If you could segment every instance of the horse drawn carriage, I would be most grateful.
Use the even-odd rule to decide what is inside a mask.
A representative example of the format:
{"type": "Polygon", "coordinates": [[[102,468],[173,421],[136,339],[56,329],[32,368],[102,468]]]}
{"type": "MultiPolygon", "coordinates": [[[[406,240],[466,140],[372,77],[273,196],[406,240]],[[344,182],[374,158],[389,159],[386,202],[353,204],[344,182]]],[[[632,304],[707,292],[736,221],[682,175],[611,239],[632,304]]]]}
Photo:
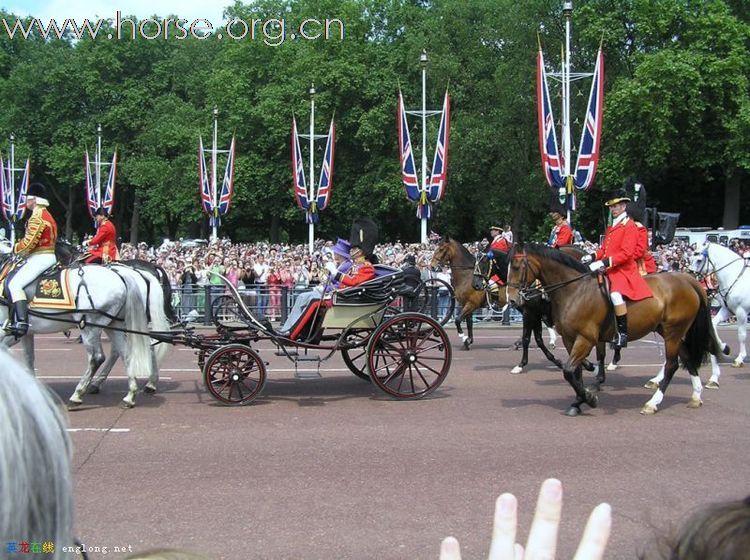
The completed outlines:
{"type": "Polygon", "coordinates": [[[247,308],[236,289],[222,276],[233,303],[232,315],[217,313],[215,333],[204,335],[191,330],[176,333],[152,332],[151,337],[160,341],[192,347],[198,349],[198,362],[206,388],[215,399],[227,405],[247,405],[261,393],[267,378],[266,364],[256,348],[260,341],[270,342],[277,347],[277,355],[284,356],[294,363],[298,378],[319,377],[319,365],[339,352],[347,366],[354,375],[375,385],[386,394],[398,399],[417,399],[427,396],[440,386],[448,374],[451,363],[451,348],[448,336],[439,321],[423,313],[408,311],[402,312],[392,305],[406,293],[401,270],[378,265],[378,276],[357,286],[333,292],[332,298],[314,301],[288,336],[277,334],[267,322],[259,319],[247,308]],[[300,363],[315,364],[314,375],[302,375],[298,367],[300,363]]]}

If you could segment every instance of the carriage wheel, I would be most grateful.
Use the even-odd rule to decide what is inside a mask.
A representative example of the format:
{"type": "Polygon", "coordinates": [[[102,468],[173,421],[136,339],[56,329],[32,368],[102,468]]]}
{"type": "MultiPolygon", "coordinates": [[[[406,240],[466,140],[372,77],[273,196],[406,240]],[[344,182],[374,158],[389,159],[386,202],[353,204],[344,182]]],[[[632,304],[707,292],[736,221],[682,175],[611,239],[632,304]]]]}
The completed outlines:
{"type": "MultiPolygon", "coordinates": [[[[341,353],[343,359],[350,371],[360,378],[368,382],[371,381],[367,371],[367,344],[351,348],[342,348],[341,353]]],[[[348,336],[350,340],[366,340],[370,333],[355,332],[348,336]]]]}
{"type": "Polygon", "coordinates": [[[455,294],[451,285],[447,282],[438,278],[429,278],[421,282],[418,287],[408,310],[418,312],[429,316],[435,319],[443,326],[453,317],[455,309],[455,294]]]}
{"type": "Polygon", "coordinates": [[[232,405],[243,405],[249,403],[259,394],[263,387],[266,379],[266,368],[258,353],[249,347],[242,344],[229,344],[218,349],[210,355],[206,362],[203,372],[205,386],[214,398],[225,404],[232,405]]]}
{"type": "Polygon", "coordinates": [[[227,295],[223,295],[216,298],[212,304],[212,315],[214,324],[218,326],[233,327],[240,326],[246,324],[243,320],[243,315],[238,304],[232,296],[227,295]]]}
{"type": "Polygon", "coordinates": [[[368,349],[368,367],[371,380],[383,391],[397,398],[406,399],[417,399],[428,395],[438,388],[448,374],[451,363],[451,346],[446,332],[437,321],[428,316],[416,313],[403,313],[398,316],[385,321],[373,332],[368,349]]]}

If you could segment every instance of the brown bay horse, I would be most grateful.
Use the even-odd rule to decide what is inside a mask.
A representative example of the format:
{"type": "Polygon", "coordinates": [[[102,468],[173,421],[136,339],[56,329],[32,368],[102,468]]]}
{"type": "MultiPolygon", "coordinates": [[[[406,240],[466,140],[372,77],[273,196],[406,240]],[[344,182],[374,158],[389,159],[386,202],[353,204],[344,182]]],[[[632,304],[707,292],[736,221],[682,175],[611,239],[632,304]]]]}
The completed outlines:
{"type": "MultiPolygon", "coordinates": [[[[508,278],[508,297],[511,302],[518,303],[533,296],[537,290],[531,286],[538,278],[550,300],[555,323],[570,356],[563,367],[564,376],[576,393],[576,399],[565,412],[570,416],[577,416],[583,403],[595,408],[598,404],[598,389],[584,387],[581,374],[581,365],[594,346],[612,339],[614,328],[611,305],[597,277],[575,258],[542,245],[530,243],[514,247],[509,257],[508,278]]],[[[635,340],[655,331],[663,337],[666,357],[665,374],[653,396],[641,409],[642,414],[655,414],[678,365],[678,356],[690,373],[693,391],[688,406],[694,408],[700,407],[702,386],[697,370],[709,352],[717,357],[724,350],[711,321],[710,312],[705,292],[692,276],[682,273],[664,273],[645,277],[654,297],[635,302],[628,302],[628,339],[635,340]]]]}
{"type": "MultiPolygon", "coordinates": [[[[456,300],[462,309],[455,320],[457,331],[463,342],[464,349],[468,350],[473,342],[473,312],[488,305],[488,296],[497,298],[493,303],[493,307],[500,308],[506,306],[506,293],[501,285],[497,291],[491,292],[484,289],[484,285],[489,279],[492,274],[490,260],[483,256],[478,259],[458,241],[445,235],[433,254],[431,267],[449,265],[451,272],[451,283],[455,293],[456,300]],[[464,335],[461,324],[465,320],[468,334],[464,335]]],[[[498,252],[500,260],[497,271],[502,277],[507,269],[507,254],[498,252]]]]}

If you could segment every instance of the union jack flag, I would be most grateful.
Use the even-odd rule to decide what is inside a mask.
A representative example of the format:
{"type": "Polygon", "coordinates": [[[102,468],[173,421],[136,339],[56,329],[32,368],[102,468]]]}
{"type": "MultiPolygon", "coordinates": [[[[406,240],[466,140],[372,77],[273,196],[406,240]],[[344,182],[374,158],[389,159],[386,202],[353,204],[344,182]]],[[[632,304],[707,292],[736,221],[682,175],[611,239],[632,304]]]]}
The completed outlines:
{"type": "Polygon", "coordinates": [[[212,222],[213,220],[213,198],[211,190],[211,184],[206,164],[204,148],[202,140],[202,137],[199,137],[199,178],[200,182],[199,184],[201,199],[201,205],[204,213],[211,217],[212,222]]]}
{"type": "Polygon", "coordinates": [[[296,122],[296,118],[293,117],[293,121],[291,143],[292,160],[293,180],[295,196],[298,206],[304,210],[308,210],[310,206],[304,172],[304,164],[302,156],[296,122]]]}
{"type": "Polygon", "coordinates": [[[562,159],[559,153],[550,99],[543,54],[540,47],[537,59],[537,88],[539,143],[543,170],[548,184],[552,187],[564,187],[562,172],[562,159]]]}
{"type": "Polygon", "coordinates": [[[222,184],[222,188],[219,199],[218,206],[218,215],[222,216],[227,214],[229,210],[233,194],[234,165],[235,157],[235,137],[233,136],[230,146],[224,175],[222,184]]]}
{"type": "Polygon", "coordinates": [[[447,180],[448,154],[450,127],[450,98],[446,90],[441,118],[432,170],[427,192],[427,197],[430,202],[438,202],[443,196],[447,180]]]}
{"type": "Polygon", "coordinates": [[[16,210],[15,214],[16,220],[21,220],[26,210],[26,199],[30,176],[30,161],[27,159],[21,181],[18,197],[16,203],[16,210]]]}
{"type": "Polygon", "coordinates": [[[421,195],[412,148],[402,93],[399,90],[398,107],[398,125],[399,147],[402,177],[407,197],[410,201],[419,202],[421,195]]]}
{"type": "Polygon", "coordinates": [[[335,126],[332,118],[330,126],[323,159],[316,201],[317,211],[323,211],[327,206],[331,194],[335,141],[335,126]]]}
{"type": "Polygon", "coordinates": [[[105,189],[104,196],[102,200],[102,207],[106,210],[108,215],[111,215],[114,204],[115,194],[116,167],[117,165],[117,155],[115,151],[112,161],[105,189]]]}
{"type": "Polygon", "coordinates": [[[588,190],[594,182],[599,156],[603,107],[604,62],[601,48],[598,52],[587,109],[574,176],[575,187],[582,190],[588,190]]]}
{"type": "Polygon", "coordinates": [[[2,214],[6,221],[11,222],[13,221],[14,211],[12,206],[10,184],[8,177],[6,177],[6,169],[1,156],[0,157],[0,188],[2,192],[2,214]]]}
{"type": "Polygon", "coordinates": [[[96,210],[100,205],[98,193],[91,174],[90,158],[87,149],[84,156],[85,162],[85,186],[87,207],[90,215],[93,219],[96,210]]]}

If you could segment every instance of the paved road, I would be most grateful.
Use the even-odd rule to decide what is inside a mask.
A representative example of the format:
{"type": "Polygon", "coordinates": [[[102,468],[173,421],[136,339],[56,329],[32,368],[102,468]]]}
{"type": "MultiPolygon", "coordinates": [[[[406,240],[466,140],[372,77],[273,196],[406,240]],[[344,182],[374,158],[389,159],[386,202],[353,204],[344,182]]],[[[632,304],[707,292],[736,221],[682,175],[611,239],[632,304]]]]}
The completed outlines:
{"type": "MultiPolygon", "coordinates": [[[[460,540],[466,559],[487,557],[494,498],[505,490],[519,496],[524,539],[540,482],[551,475],[563,480],[565,496],[559,558],[570,558],[589,510],[602,500],[612,503],[615,521],[608,558],[633,558],[658,531],[705,502],[750,494],[749,460],[750,366],[735,370],[724,364],[721,389],[704,393],[704,406],[696,411],[685,407],[691,388],[686,372],[680,370],[656,417],[643,417],[638,412],[651,393],[642,386],[661,361],[653,340],[637,342],[625,353],[626,366],[610,376],[598,408],[572,420],[561,413],[573,398],[571,389],[535,348],[527,374],[509,375],[520,354],[509,349],[519,329],[481,329],[472,352],[455,351],[451,375],[431,398],[415,402],[394,402],[348,372],[338,356],[325,363],[322,380],[295,381],[290,364],[261,344],[262,353],[270,362],[270,380],[260,398],[248,407],[230,408],[217,405],[204,389],[191,350],[174,348],[163,365],[159,394],[138,396],[137,407],[127,411],[116,406],[127,390],[120,365],[100,395],[88,396],[82,409],[69,413],[74,449],[78,535],[88,546],[107,547],[107,554],[92,554],[92,558],[123,558],[114,548],[184,547],[217,559],[436,559],[441,538],[453,534],[460,540]]],[[[38,374],[65,400],[72,392],[84,362],[82,347],[61,337],[43,337],[37,341],[38,374]]],[[[723,337],[737,343],[733,332],[723,337]]]]}

